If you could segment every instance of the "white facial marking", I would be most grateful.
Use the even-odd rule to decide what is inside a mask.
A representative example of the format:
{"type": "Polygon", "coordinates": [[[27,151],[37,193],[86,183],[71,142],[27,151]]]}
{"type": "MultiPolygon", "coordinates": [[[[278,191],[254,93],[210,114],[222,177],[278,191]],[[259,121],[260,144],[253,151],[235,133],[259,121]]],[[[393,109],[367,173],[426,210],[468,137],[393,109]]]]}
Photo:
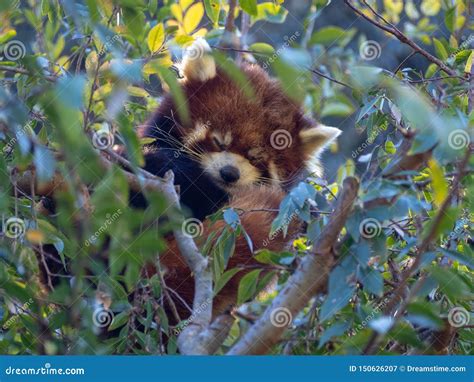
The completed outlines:
{"type": "Polygon", "coordinates": [[[225,152],[216,152],[204,154],[201,162],[205,172],[215,179],[220,184],[232,188],[251,184],[257,182],[260,175],[259,170],[255,167],[245,158],[241,155],[223,151],[225,152]],[[226,185],[223,181],[220,174],[220,169],[228,165],[233,166],[239,169],[240,173],[240,179],[231,185],[226,185]]]}

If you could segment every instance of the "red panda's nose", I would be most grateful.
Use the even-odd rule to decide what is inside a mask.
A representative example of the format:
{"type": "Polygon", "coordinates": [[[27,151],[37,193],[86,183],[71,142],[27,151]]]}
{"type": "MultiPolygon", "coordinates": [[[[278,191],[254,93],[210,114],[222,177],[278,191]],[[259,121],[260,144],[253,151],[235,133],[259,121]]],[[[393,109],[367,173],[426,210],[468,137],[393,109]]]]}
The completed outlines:
{"type": "Polygon", "coordinates": [[[226,165],[220,169],[220,173],[221,177],[225,182],[229,183],[233,183],[237,181],[240,177],[240,172],[238,168],[230,165],[226,165]]]}

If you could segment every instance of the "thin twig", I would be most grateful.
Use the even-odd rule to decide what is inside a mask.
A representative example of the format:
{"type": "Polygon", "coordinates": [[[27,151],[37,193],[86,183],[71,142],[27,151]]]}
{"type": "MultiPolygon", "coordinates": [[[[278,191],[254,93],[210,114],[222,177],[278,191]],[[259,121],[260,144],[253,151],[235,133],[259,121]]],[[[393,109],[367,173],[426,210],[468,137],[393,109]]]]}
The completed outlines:
{"type": "Polygon", "coordinates": [[[372,24],[395,37],[400,41],[410,46],[413,50],[422,55],[430,61],[438,66],[442,70],[446,73],[451,76],[455,76],[457,75],[456,71],[450,68],[439,59],[428,52],[410,39],[394,25],[387,21],[371,7],[369,5],[368,7],[375,16],[379,18],[389,26],[385,25],[378,21],[371,18],[360,10],[355,7],[350,0],[344,0],[345,4],[351,8],[354,12],[368,21],[372,24]]]}

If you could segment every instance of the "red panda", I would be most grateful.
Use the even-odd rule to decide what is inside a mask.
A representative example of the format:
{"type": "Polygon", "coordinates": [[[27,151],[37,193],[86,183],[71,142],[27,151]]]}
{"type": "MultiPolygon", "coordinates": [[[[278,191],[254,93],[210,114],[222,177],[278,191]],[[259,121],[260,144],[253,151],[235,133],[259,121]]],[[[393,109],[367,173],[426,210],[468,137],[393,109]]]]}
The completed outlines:
{"type": "MultiPolygon", "coordinates": [[[[242,64],[240,68],[255,96],[249,97],[224,71],[217,67],[208,44],[200,38],[187,50],[181,66],[183,78],[181,86],[187,100],[190,117],[188,123],[180,119],[179,107],[170,95],[165,96],[159,108],[139,130],[142,137],[156,138],[155,142],[145,148],[146,170],[161,176],[167,169],[173,169],[177,175],[175,179],[181,190],[181,201],[190,209],[194,216],[200,219],[224,206],[250,212],[241,214],[241,223],[253,241],[254,250],[262,249],[266,242],[269,250],[278,251],[284,250],[296,228],[292,227],[289,238],[278,235],[267,241],[271,225],[287,189],[306,172],[321,176],[322,172],[318,157],[325,146],[340,134],[339,129],[318,124],[303,114],[302,106],[287,96],[276,79],[272,79],[263,69],[256,65],[242,64]]],[[[159,259],[165,271],[164,278],[167,286],[175,292],[171,296],[180,295],[174,301],[181,319],[189,317],[194,291],[194,283],[190,271],[179,253],[175,242],[171,241],[166,252],[160,254],[159,259]]],[[[243,269],[221,290],[214,300],[214,313],[219,314],[235,304],[239,281],[245,273],[243,269]]],[[[235,251],[229,262],[228,268],[257,265],[245,239],[241,237],[237,239],[235,251]]],[[[205,220],[203,237],[207,237],[211,229],[210,221],[205,220]]],[[[226,223],[220,222],[211,226],[213,231],[222,230],[226,223]]]]}

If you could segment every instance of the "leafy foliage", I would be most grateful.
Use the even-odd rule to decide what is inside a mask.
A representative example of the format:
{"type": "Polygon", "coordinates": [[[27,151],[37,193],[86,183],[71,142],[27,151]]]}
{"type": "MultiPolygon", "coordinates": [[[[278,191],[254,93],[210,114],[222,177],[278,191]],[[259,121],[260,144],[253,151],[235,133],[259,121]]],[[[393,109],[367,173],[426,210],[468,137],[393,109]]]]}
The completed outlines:
{"type": "MultiPolygon", "coordinates": [[[[131,169],[137,175],[144,159],[134,130],[159,104],[164,90],[171,91],[185,120],[188,110],[171,65],[182,50],[197,37],[205,37],[214,47],[226,40],[225,26],[231,7],[223,0],[16,1],[9,0],[0,4],[0,82],[0,206],[2,225],[0,248],[0,352],[6,354],[175,353],[180,327],[171,327],[163,309],[164,289],[159,275],[143,277],[142,268],[167,246],[163,235],[180,222],[178,210],[170,209],[159,191],[146,190],[151,206],[142,212],[128,206],[130,184],[118,165],[104,168],[100,153],[118,143],[126,148],[131,169]],[[38,275],[46,262],[40,246],[53,245],[62,258],[49,273],[60,273],[68,261],[75,277],[67,277],[50,292],[38,275]],[[56,211],[52,216],[43,213],[50,184],[55,186],[56,211]],[[166,213],[169,218],[165,224],[156,222],[156,217],[166,213]],[[106,340],[103,328],[111,324],[106,340]],[[54,184],[58,176],[65,182],[54,184]]],[[[282,46],[258,40],[238,54],[271,70],[291,97],[304,102],[307,111],[317,118],[355,119],[344,133],[359,139],[358,147],[331,146],[331,152],[346,156],[329,182],[311,177],[287,194],[271,232],[285,232],[292,218],[306,222],[306,229],[295,241],[291,252],[276,253],[266,250],[254,254],[263,266],[244,275],[238,289],[239,304],[248,301],[219,352],[226,352],[252,324],[248,317],[259,317],[285,284],[303,256],[310,254],[325,224],[344,178],[355,175],[362,180],[358,200],[335,247],[339,259],[330,273],[327,293],[317,295],[293,321],[274,353],[310,354],[407,353],[472,353],[473,268],[474,262],[472,235],[474,183],[472,173],[474,159],[469,157],[474,123],[472,83],[473,49],[472,5],[467,1],[410,1],[356,2],[355,6],[371,19],[398,25],[409,38],[434,53],[455,75],[446,74],[432,61],[424,69],[402,65],[393,71],[373,65],[365,48],[371,40],[354,27],[328,26],[313,28],[322,12],[337,12],[338,5],[322,0],[313,0],[302,31],[287,37],[282,46]],[[448,31],[446,35],[435,34],[440,21],[448,31]],[[390,304],[395,300],[398,309],[395,315],[390,304]]],[[[213,259],[215,294],[241,269],[225,269],[239,235],[244,235],[252,248],[251,238],[240,225],[238,211],[225,210],[212,218],[228,223],[220,237],[208,237],[201,250],[213,259]]],[[[251,29],[265,23],[286,23],[288,11],[283,1],[240,0],[234,10],[236,18],[248,18],[251,29]]],[[[228,50],[214,52],[218,63],[237,81],[245,81],[235,64],[227,60],[228,50]]]]}

